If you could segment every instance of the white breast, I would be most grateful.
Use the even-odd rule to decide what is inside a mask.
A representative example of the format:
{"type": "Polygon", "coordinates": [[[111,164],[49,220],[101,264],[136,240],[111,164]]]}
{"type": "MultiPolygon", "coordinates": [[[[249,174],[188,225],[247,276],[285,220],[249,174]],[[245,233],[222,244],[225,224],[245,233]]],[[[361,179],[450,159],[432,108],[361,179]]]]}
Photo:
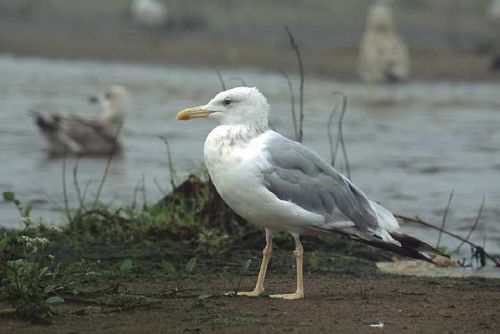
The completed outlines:
{"type": "Polygon", "coordinates": [[[218,192],[226,203],[238,214],[252,223],[261,226],[269,227],[273,229],[301,233],[307,225],[321,224],[325,220],[321,216],[306,211],[291,202],[281,200],[263,186],[263,175],[261,171],[270,165],[263,149],[270,134],[264,133],[249,140],[238,140],[239,136],[234,134],[234,127],[224,126],[219,126],[210,133],[205,142],[204,152],[206,165],[211,178],[218,192]]]}

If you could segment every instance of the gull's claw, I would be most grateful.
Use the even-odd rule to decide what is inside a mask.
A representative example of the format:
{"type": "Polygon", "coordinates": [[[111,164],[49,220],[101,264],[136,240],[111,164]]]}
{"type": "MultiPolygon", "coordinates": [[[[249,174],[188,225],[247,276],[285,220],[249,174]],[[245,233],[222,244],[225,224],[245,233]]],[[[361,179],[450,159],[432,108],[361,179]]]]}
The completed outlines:
{"type": "Polygon", "coordinates": [[[236,292],[238,293],[232,292],[228,292],[224,294],[227,296],[242,296],[253,297],[257,297],[262,294],[263,290],[252,290],[254,291],[244,292],[236,292]]]}
{"type": "Polygon", "coordinates": [[[304,298],[304,294],[300,292],[294,292],[296,293],[282,294],[277,294],[271,295],[268,297],[274,298],[291,300],[296,299],[300,299],[304,298]]]}

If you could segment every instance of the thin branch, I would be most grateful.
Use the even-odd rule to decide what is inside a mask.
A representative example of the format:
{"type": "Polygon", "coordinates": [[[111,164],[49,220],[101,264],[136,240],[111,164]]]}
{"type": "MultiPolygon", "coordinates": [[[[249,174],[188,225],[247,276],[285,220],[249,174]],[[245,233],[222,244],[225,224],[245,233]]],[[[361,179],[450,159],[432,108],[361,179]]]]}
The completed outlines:
{"type": "Polygon", "coordinates": [[[145,179],[145,175],[146,174],[142,173],[142,191],[143,207],[147,207],[147,203],[146,190],[145,179]]]}
{"type": "Polygon", "coordinates": [[[82,201],[85,202],[85,199],[88,193],[88,190],[90,185],[92,181],[92,178],[90,178],[85,185],[84,190],[83,188],[82,201]]]}
{"type": "MultiPolygon", "coordinates": [[[[484,208],[485,202],[485,196],[483,195],[482,201],[477,215],[474,223],[465,240],[469,240],[469,239],[477,227],[480,220],[481,215],[484,208]]],[[[454,253],[458,252],[465,242],[466,241],[462,241],[459,245],[454,251],[454,253]]]]}
{"type": "Polygon", "coordinates": [[[137,195],[139,191],[140,185],[140,178],[139,181],[138,179],[134,188],[132,201],[131,206],[130,205],[131,210],[135,210],[135,209],[137,202],[137,195]]]}
{"type": "Polygon", "coordinates": [[[218,76],[219,80],[220,83],[223,91],[227,90],[226,89],[226,86],[224,80],[220,71],[218,69],[216,72],[218,76]]]}
{"type": "Polygon", "coordinates": [[[333,92],[334,96],[341,96],[341,112],[337,126],[338,130],[337,138],[335,144],[332,161],[332,166],[336,166],[335,165],[336,158],[339,146],[342,151],[344,160],[346,173],[348,178],[351,179],[351,171],[344,139],[343,130],[343,124],[344,118],[347,108],[347,98],[345,94],[341,92],[333,92]]]}
{"type": "Polygon", "coordinates": [[[230,77],[229,80],[237,81],[243,86],[249,87],[248,86],[244,79],[240,77],[234,76],[232,77],[230,77]]]}
{"type": "Polygon", "coordinates": [[[167,194],[162,188],[159,183],[159,182],[155,176],[153,179],[153,180],[158,189],[162,194],[164,196],[168,195],[167,194]]]}
{"type": "Polygon", "coordinates": [[[332,127],[333,120],[336,113],[338,104],[335,104],[328,118],[327,127],[327,132],[329,144],[330,151],[331,163],[332,167],[335,167],[336,150],[334,148],[333,138],[332,127]]]}
{"type": "Polygon", "coordinates": [[[121,131],[123,124],[124,123],[121,123],[118,128],[113,139],[113,147],[110,151],[108,155],[106,164],[97,192],[95,196],[94,202],[92,206],[92,211],[93,209],[94,211],[97,206],[100,196],[103,187],[108,174],[112,159],[116,149],[117,145],[117,140],[118,136],[121,131]]]}
{"type": "Polygon", "coordinates": [[[302,142],[303,138],[303,122],[304,118],[303,107],[304,85],[304,73],[302,60],[299,47],[296,42],[293,35],[287,26],[285,26],[285,30],[290,40],[290,44],[295,53],[297,60],[299,69],[300,79],[300,84],[299,107],[299,121],[298,134],[299,132],[298,141],[302,142]]]}
{"type": "Polygon", "coordinates": [[[295,108],[295,94],[294,94],[292,81],[287,73],[281,70],[278,72],[284,77],[287,82],[288,87],[290,96],[290,102],[292,119],[294,132],[294,139],[299,142],[299,137],[296,113],[295,108]]]}
{"type": "Polygon", "coordinates": [[[440,231],[445,234],[463,242],[469,245],[476,250],[481,249],[486,257],[495,263],[496,267],[500,267],[500,260],[487,253],[482,247],[475,244],[465,239],[458,235],[448,231],[442,229],[429,223],[425,222],[419,218],[412,218],[405,216],[396,214],[395,217],[404,221],[420,224],[435,230],[440,231]]]}
{"type": "Polygon", "coordinates": [[[174,169],[171,155],[171,151],[169,145],[168,139],[164,135],[160,135],[159,138],[163,140],[166,146],[167,156],[167,161],[169,170],[170,178],[170,183],[172,187],[172,189],[175,189],[176,187],[174,180],[174,169]]]}
{"type": "Polygon", "coordinates": [[[62,176],[63,195],[65,212],[68,220],[68,223],[71,223],[71,219],[72,220],[70,211],[69,206],[67,191],[66,180],[66,151],[64,148],[63,153],[62,176]]]}
{"type": "Polygon", "coordinates": [[[73,171],[73,181],[75,189],[79,203],[79,210],[83,209],[84,204],[83,203],[83,198],[80,186],[78,180],[78,168],[81,156],[82,155],[78,154],[77,159],[74,166],[73,171]]]}
{"type": "Polygon", "coordinates": [[[453,198],[454,192],[455,191],[451,191],[451,192],[448,199],[447,205],[446,207],[443,215],[441,227],[438,236],[436,248],[439,248],[440,242],[441,242],[442,232],[444,229],[448,212],[453,198]]]}

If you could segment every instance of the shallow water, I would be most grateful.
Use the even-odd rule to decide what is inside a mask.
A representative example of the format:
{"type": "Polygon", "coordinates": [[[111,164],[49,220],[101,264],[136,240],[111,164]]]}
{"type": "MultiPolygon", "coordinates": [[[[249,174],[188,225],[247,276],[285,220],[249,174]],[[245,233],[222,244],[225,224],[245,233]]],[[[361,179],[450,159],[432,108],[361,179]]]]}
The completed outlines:
{"type": "MultiPolygon", "coordinates": [[[[372,198],[395,212],[409,216],[417,216],[439,226],[450,192],[454,190],[454,199],[448,214],[446,228],[463,236],[468,234],[484,194],[486,202],[480,223],[471,240],[481,244],[486,241],[486,250],[500,254],[500,130],[500,85],[488,84],[417,82],[398,87],[372,87],[361,84],[306,78],[304,142],[329,160],[329,152],[326,125],[333,103],[332,91],[341,91],[348,96],[348,110],[344,124],[344,133],[354,182],[372,198]]],[[[27,110],[88,113],[99,113],[98,109],[87,102],[87,98],[113,84],[122,84],[130,90],[135,110],[129,115],[122,136],[125,152],[122,158],[113,161],[101,198],[104,202],[125,205],[132,203],[136,186],[144,178],[148,203],[155,202],[161,195],[156,182],[168,192],[169,176],[164,144],[157,135],[168,136],[179,181],[191,169],[201,166],[203,141],[213,125],[207,121],[174,122],[175,113],[183,107],[204,104],[221,89],[214,69],[168,67],[94,62],[21,59],[4,56],[0,58],[0,191],[13,190],[22,202],[33,201],[33,216],[56,222],[64,221],[58,210],[62,205],[62,160],[47,159],[46,146],[28,114],[27,110]]],[[[237,86],[241,77],[250,85],[258,86],[273,106],[271,121],[276,129],[286,135],[292,135],[288,90],[285,81],[276,73],[241,69],[222,71],[228,86],[237,86]]],[[[79,164],[78,178],[82,186],[90,180],[89,199],[94,196],[105,165],[105,159],[85,158],[79,164]]],[[[11,204],[0,202],[0,226],[20,227],[16,211],[11,204]]],[[[415,226],[403,227],[435,245],[437,233],[415,226]]],[[[75,159],[67,159],[69,198],[71,203],[75,203],[71,172],[75,159]]],[[[456,242],[445,237],[442,243],[453,248],[456,242]]]]}

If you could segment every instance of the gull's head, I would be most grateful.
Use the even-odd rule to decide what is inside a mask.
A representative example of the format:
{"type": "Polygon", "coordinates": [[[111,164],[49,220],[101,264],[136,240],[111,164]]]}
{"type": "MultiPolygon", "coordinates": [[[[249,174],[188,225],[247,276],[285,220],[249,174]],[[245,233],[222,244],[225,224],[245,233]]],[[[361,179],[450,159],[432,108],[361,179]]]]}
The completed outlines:
{"type": "Polygon", "coordinates": [[[268,118],[269,106],[265,97],[256,87],[237,87],[219,93],[209,102],[205,105],[197,107],[184,109],[177,114],[176,120],[188,120],[196,118],[208,118],[216,120],[220,125],[244,125],[253,126],[261,128],[267,128],[268,124],[268,118]]]}
{"type": "Polygon", "coordinates": [[[374,3],[370,8],[368,14],[367,25],[370,30],[383,32],[393,30],[394,28],[394,21],[392,9],[390,0],[379,0],[374,3]]]}
{"type": "Polygon", "coordinates": [[[131,109],[131,105],[130,98],[128,92],[123,86],[114,85],[107,88],[97,99],[100,103],[103,109],[103,117],[112,121],[121,121],[124,117],[127,112],[131,109]]]}

